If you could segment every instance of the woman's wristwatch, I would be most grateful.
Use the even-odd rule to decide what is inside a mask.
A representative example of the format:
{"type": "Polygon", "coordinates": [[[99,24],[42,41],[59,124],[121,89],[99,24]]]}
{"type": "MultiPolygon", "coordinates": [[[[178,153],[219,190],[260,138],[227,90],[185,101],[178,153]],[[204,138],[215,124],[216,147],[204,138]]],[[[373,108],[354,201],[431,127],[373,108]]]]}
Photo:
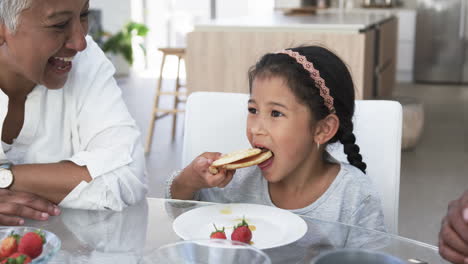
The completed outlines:
{"type": "Polygon", "coordinates": [[[14,179],[13,174],[11,170],[12,163],[2,163],[4,164],[0,164],[0,189],[5,189],[9,188],[12,184],[14,179]]]}

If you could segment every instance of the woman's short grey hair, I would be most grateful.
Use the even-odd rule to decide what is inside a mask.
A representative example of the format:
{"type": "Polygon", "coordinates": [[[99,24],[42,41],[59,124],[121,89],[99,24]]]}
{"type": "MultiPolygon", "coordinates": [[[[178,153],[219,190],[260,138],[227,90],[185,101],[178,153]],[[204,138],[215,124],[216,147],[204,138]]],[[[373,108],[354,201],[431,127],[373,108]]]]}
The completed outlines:
{"type": "Polygon", "coordinates": [[[0,22],[6,25],[10,31],[15,32],[18,24],[19,14],[25,9],[29,7],[30,7],[31,1],[32,0],[0,0],[0,22]]]}

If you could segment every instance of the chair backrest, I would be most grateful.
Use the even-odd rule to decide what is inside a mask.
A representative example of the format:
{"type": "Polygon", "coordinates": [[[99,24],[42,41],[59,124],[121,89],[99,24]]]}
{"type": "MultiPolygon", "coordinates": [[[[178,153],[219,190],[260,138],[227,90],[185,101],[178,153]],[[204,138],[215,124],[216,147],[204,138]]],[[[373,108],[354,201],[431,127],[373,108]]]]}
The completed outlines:
{"type": "MultiPolygon", "coordinates": [[[[402,117],[402,108],[399,102],[379,100],[357,100],[353,121],[355,134],[364,160],[367,164],[367,173],[373,181],[381,197],[387,230],[392,233],[398,234],[398,219],[400,172],[402,117]]],[[[182,167],[186,166],[197,156],[206,151],[215,151],[225,153],[250,147],[246,134],[246,127],[248,94],[209,92],[195,92],[189,96],[186,105],[184,137],[182,159],[182,167]]],[[[329,146],[329,151],[337,160],[347,162],[341,143],[336,143],[329,146]]]]}

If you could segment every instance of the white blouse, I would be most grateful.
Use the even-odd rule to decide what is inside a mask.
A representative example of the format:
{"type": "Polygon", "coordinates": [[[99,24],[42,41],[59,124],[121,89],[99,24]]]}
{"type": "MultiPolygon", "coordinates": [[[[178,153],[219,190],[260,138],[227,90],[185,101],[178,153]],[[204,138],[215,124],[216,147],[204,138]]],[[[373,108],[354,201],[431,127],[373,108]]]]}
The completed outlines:
{"type": "MultiPolygon", "coordinates": [[[[61,201],[60,206],[73,208],[122,210],[126,206],[131,205],[145,198],[147,187],[144,153],[140,138],[140,133],[121,96],[121,91],[113,77],[115,68],[92,39],[87,37],[87,49],[77,54],[73,60],[73,66],[66,83],[62,89],[50,90],[41,85],[37,85],[26,98],[24,123],[21,132],[7,150],[4,143],[0,152],[0,160],[8,160],[14,164],[53,163],[65,160],[71,161],[78,165],[87,167],[92,178],[91,182],[82,181],[61,201]]],[[[0,134],[8,109],[8,96],[0,90],[0,134]]]]}
{"type": "MultiPolygon", "coordinates": [[[[8,144],[2,141],[2,147],[4,152],[6,153],[11,149],[12,145],[10,144],[8,144]]],[[[1,130],[0,133],[1,135],[1,130]]]]}

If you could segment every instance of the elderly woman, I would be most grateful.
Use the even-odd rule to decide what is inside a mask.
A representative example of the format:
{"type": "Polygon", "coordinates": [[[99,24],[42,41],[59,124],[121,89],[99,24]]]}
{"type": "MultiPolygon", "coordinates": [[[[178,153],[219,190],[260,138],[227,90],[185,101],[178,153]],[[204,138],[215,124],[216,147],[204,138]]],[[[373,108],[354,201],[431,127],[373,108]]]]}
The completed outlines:
{"type": "Polygon", "coordinates": [[[2,143],[0,153],[0,224],[10,225],[23,224],[23,218],[45,219],[60,212],[57,205],[70,208],[119,210],[144,198],[147,191],[143,151],[140,141],[140,134],[121,97],[121,92],[113,77],[114,68],[93,40],[86,36],[89,0],[0,0],[0,118],[2,143]]]}

